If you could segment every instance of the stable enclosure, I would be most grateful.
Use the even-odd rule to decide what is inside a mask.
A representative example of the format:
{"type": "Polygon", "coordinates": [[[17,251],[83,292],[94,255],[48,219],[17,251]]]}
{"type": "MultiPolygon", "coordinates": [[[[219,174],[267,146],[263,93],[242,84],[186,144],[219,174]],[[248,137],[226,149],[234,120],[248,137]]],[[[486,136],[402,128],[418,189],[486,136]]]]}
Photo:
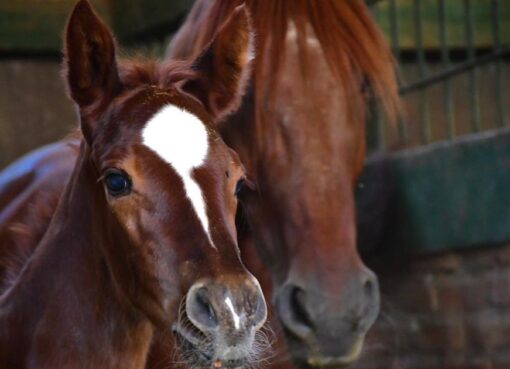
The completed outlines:
{"type": "Polygon", "coordinates": [[[506,368],[510,367],[510,218],[510,111],[510,3],[506,1],[386,0],[374,3],[374,14],[383,28],[400,66],[400,90],[404,101],[405,115],[395,128],[376,116],[371,122],[370,146],[374,153],[360,182],[358,198],[360,224],[359,239],[380,278],[382,293],[382,312],[369,340],[364,357],[354,368],[506,368]]]}
{"type": "MultiPolygon", "coordinates": [[[[506,0],[370,0],[372,11],[393,49],[399,70],[400,90],[404,103],[404,113],[395,126],[385,121],[375,107],[371,113],[367,141],[371,155],[359,183],[357,196],[359,245],[368,263],[378,273],[382,294],[382,310],[376,325],[369,334],[363,356],[352,368],[383,369],[469,369],[510,368],[510,2],[506,0]]],[[[0,3],[0,169],[31,149],[58,139],[72,132],[77,126],[76,113],[66,96],[60,74],[62,31],[66,16],[74,1],[62,0],[42,4],[33,0],[0,3]]],[[[113,27],[123,45],[130,45],[125,52],[129,56],[141,49],[154,54],[162,54],[173,32],[177,29],[193,1],[135,0],[94,0],[94,5],[113,27]]]]}

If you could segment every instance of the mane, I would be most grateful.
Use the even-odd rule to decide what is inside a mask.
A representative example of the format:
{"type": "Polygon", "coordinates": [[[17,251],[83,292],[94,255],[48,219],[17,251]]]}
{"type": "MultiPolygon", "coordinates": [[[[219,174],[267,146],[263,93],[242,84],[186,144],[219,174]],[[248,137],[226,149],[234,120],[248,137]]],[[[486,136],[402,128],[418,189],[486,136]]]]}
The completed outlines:
{"type": "Polygon", "coordinates": [[[127,88],[135,88],[142,85],[152,85],[164,88],[183,80],[190,80],[196,78],[197,74],[192,70],[190,62],[177,60],[168,61],[164,61],[137,56],[129,59],[121,59],[119,62],[119,73],[122,84],[127,88]]]}
{"type": "MultiPolygon", "coordinates": [[[[46,232],[53,216],[61,195],[60,187],[56,188],[51,186],[42,190],[38,190],[30,195],[30,199],[27,204],[23,207],[23,211],[17,216],[16,220],[7,226],[0,255],[0,294],[8,288],[16,279],[42,239],[46,232]]],[[[64,140],[69,148],[74,152],[78,153],[79,149],[79,143],[82,137],[80,132],[74,131],[68,135],[64,140]]],[[[54,171],[49,174],[54,178],[60,178],[66,175],[66,167],[64,170],[54,171]]],[[[44,178],[49,178],[46,173],[44,178]]]]}
{"type": "Polygon", "coordinates": [[[37,203],[32,201],[27,207],[27,209],[20,220],[10,225],[6,237],[5,245],[10,247],[3,258],[0,258],[0,270],[4,270],[3,279],[0,283],[0,294],[8,288],[15,281],[30,258],[33,254],[37,246],[43,237],[53,216],[61,194],[47,192],[38,195],[37,203]]]}
{"type": "Polygon", "coordinates": [[[257,117],[261,116],[278,82],[279,73],[285,53],[285,41],[289,24],[293,23],[296,27],[300,61],[302,70],[302,77],[306,80],[306,72],[314,61],[309,56],[310,51],[306,41],[308,32],[312,30],[319,43],[331,71],[349,101],[347,114],[351,117],[360,117],[359,112],[367,109],[367,97],[363,90],[364,85],[370,88],[371,96],[380,104],[391,121],[399,115],[400,103],[393,56],[383,36],[371,16],[368,8],[363,0],[273,0],[269,1],[251,0],[224,0],[206,1],[197,3],[187,21],[196,27],[201,27],[194,44],[201,46],[208,41],[236,6],[245,3],[248,7],[252,16],[256,37],[256,56],[253,79],[257,117]]]}

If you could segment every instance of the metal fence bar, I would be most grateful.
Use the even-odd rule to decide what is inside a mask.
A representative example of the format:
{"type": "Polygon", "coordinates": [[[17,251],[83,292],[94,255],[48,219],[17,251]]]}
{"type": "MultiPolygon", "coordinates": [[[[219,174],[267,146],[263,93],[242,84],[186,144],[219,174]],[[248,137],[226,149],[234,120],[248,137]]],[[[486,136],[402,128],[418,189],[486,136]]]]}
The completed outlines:
{"type": "MultiPolygon", "coordinates": [[[[401,61],[401,57],[400,36],[400,24],[399,20],[397,4],[397,0],[389,0],[389,12],[390,34],[393,51],[399,66],[401,61]]],[[[407,141],[408,135],[406,124],[399,118],[398,125],[398,131],[400,140],[403,142],[407,141]]],[[[402,80],[403,80],[400,69],[397,66],[397,76],[400,84],[402,84],[402,80]]]]}
{"type": "MultiPolygon", "coordinates": [[[[417,143],[426,144],[441,137],[435,137],[436,125],[432,124],[431,108],[436,106],[436,97],[440,105],[440,110],[448,127],[447,138],[454,138],[466,123],[470,124],[471,132],[475,133],[494,125],[501,126],[510,125],[510,109],[507,103],[510,91],[505,81],[507,62],[510,58],[510,46],[504,40],[504,13],[507,0],[464,0],[455,2],[446,0],[414,0],[410,1],[388,0],[365,0],[374,4],[379,1],[386,3],[377,10],[384,13],[384,22],[389,22],[388,35],[396,60],[402,63],[408,63],[408,68],[399,71],[398,76],[401,95],[416,94],[416,102],[410,102],[417,111],[416,122],[420,124],[418,142],[408,140],[411,133],[402,122],[398,122],[400,142],[413,145],[417,143]],[[456,90],[457,83],[464,82],[453,77],[464,75],[468,78],[469,90],[465,92],[469,103],[467,122],[459,122],[458,118],[460,113],[454,99],[462,94],[456,90]],[[492,72],[490,78],[497,79],[482,96],[493,97],[489,106],[482,105],[481,72],[492,72]],[[491,39],[488,46],[485,40],[485,32],[478,41],[478,31],[485,31],[485,28],[477,30],[478,21],[489,28],[491,39]],[[483,124],[481,117],[486,108],[493,115],[494,124],[483,124]],[[429,44],[431,20],[438,31],[436,38],[429,44]],[[415,45],[408,45],[408,22],[412,26],[411,35],[415,45]],[[433,85],[443,89],[432,101],[433,85]],[[462,45],[458,39],[458,26],[464,31],[462,45]],[[405,83],[402,73],[410,73],[411,83],[405,83]],[[479,67],[489,64],[491,69],[486,70],[479,67]],[[404,19],[403,15],[408,13],[412,19],[404,19]],[[401,48],[404,43],[407,49],[401,48]],[[435,69],[436,63],[440,70],[435,69]],[[460,17],[456,12],[461,11],[460,17]],[[431,17],[431,10],[435,16],[431,17]],[[428,63],[433,63],[434,68],[428,63]]],[[[379,146],[386,146],[386,140],[393,138],[385,136],[384,122],[379,118],[377,135],[382,142],[379,146]]]]}
{"type": "MultiPolygon", "coordinates": [[[[386,123],[379,104],[375,104],[371,110],[371,114],[372,118],[375,122],[377,148],[380,150],[384,149],[386,145],[386,123]]],[[[372,11],[374,18],[378,18],[380,10],[379,6],[378,1],[373,1],[372,11]]]]}
{"type": "MultiPolygon", "coordinates": [[[[439,18],[439,41],[441,53],[441,59],[442,63],[447,69],[451,69],[451,63],[449,55],[448,42],[447,26],[446,5],[445,0],[438,0],[439,18]]],[[[447,117],[448,133],[448,138],[452,139],[455,135],[455,127],[454,106],[452,96],[451,79],[447,78],[443,83],[444,92],[443,90],[444,97],[445,111],[447,117]]]]}
{"type": "MultiPolygon", "coordinates": [[[[419,77],[422,79],[426,78],[427,74],[426,66],[425,53],[423,39],[422,13],[421,8],[421,0],[414,0],[414,12],[415,34],[415,40],[417,52],[419,77]]],[[[431,140],[431,129],[429,115],[429,110],[428,91],[424,89],[420,91],[420,98],[421,102],[420,107],[420,123],[423,130],[423,140],[425,144],[429,143],[431,140]]]]}
{"type": "Polygon", "coordinates": [[[390,35],[392,44],[392,48],[394,52],[395,57],[398,62],[400,62],[400,39],[399,35],[400,29],[400,25],[397,11],[397,7],[396,0],[389,0],[389,13],[390,31],[390,35]]]}
{"type": "MultiPolygon", "coordinates": [[[[502,66],[500,60],[497,60],[495,65],[496,71],[496,98],[498,114],[498,126],[503,127],[505,124],[505,119],[506,115],[505,111],[502,69],[502,66]]],[[[493,39],[494,43],[494,48],[497,50],[501,50],[500,20],[499,17],[499,0],[491,0],[491,14],[493,39]]]]}
{"type": "Polygon", "coordinates": [[[502,48],[501,50],[492,52],[476,58],[469,58],[466,62],[458,64],[454,67],[429,76],[423,79],[399,88],[399,92],[404,95],[440,82],[447,78],[451,78],[464,72],[476,70],[476,68],[491,62],[494,62],[500,59],[510,57],[510,48],[502,48]]]}
{"type": "MultiPolygon", "coordinates": [[[[482,129],[480,116],[478,71],[475,68],[471,69],[469,74],[470,90],[470,102],[472,125],[473,132],[478,132],[482,129]]],[[[474,24],[471,0],[464,0],[464,7],[466,23],[466,42],[468,58],[471,62],[475,60],[474,33],[474,24]]]]}

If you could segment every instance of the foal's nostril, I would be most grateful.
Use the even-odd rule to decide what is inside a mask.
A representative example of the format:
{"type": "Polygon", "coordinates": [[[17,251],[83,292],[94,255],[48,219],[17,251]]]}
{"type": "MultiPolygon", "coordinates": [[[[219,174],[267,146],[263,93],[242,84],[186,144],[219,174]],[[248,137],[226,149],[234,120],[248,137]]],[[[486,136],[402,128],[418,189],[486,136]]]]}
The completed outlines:
{"type": "Polygon", "coordinates": [[[196,301],[198,310],[200,310],[208,322],[217,322],[217,320],[215,312],[211,304],[205,295],[205,291],[199,290],[197,294],[197,296],[196,301]]]}
{"type": "Polygon", "coordinates": [[[254,303],[255,307],[255,310],[253,314],[252,313],[250,319],[251,321],[251,325],[256,329],[260,329],[266,321],[267,317],[267,311],[266,302],[263,293],[257,285],[255,289],[256,291],[252,298],[257,302],[254,303]]]}
{"type": "Polygon", "coordinates": [[[212,330],[218,326],[218,321],[216,313],[210,299],[211,299],[209,290],[205,287],[200,287],[194,288],[192,287],[188,294],[186,302],[186,312],[191,322],[202,331],[208,331],[212,330]]]}
{"type": "Polygon", "coordinates": [[[251,278],[239,278],[241,281],[203,281],[191,287],[186,297],[186,314],[193,325],[204,333],[211,333],[219,329],[224,334],[230,335],[235,333],[235,337],[245,334],[250,334],[261,327],[267,318],[267,310],[264,297],[258,283],[253,282],[251,278]]]}

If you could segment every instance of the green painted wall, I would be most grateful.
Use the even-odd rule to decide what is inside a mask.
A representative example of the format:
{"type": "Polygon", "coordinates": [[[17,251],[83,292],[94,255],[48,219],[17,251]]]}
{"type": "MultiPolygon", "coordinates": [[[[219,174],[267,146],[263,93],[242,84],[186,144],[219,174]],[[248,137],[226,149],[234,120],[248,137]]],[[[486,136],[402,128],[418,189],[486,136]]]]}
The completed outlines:
{"type": "MultiPolygon", "coordinates": [[[[37,0],[0,1],[0,51],[59,51],[62,43],[61,35],[67,16],[75,0],[55,0],[42,2],[37,0]]],[[[111,24],[120,39],[136,39],[136,36],[166,26],[170,28],[175,27],[175,22],[179,20],[193,4],[194,0],[91,0],[98,11],[111,24]]],[[[476,46],[488,46],[493,43],[491,29],[491,0],[473,0],[473,8],[476,46]]],[[[447,0],[447,12],[449,43],[451,47],[461,47],[465,46],[464,2],[460,0],[447,0]]],[[[400,22],[400,30],[399,35],[402,48],[415,48],[414,34],[413,0],[398,0],[398,18],[400,22]]],[[[437,47],[439,38],[437,21],[438,13],[438,2],[434,0],[422,0],[424,39],[426,47],[437,47]]],[[[510,43],[510,0],[501,0],[499,18],[501,25],[502,42],[506,44],[510,43]]],[[[371,0],[376,18],[386,34],[389,35],[389,8],[388,1],[377,1],[371,0]]]]}
{"type": "MultiPolygon", "coordinates": [[[[36,0],[16,0],[12,1],[4,1],[0,2],[0,52],[22,51],[27,52],[56,52],[61,51],[63,31],[67,17],[76,0],[56,0],[43,2],[36,0]]],[[[110,22],[109,15],[109,4],[103,0],[93,0],[91,1],[96,9],[107,22],[110,22]]]]}
{"type": "MultiPolygon", "coordinates": [[[[66,20],[76,0],[56,0],[43,2],[38,0],[16,0],[0,2],[0,52],[60,52],[62,45],[62,35],[66,20]]],[[[168,27],[168,33],[177,26],[176,21],[184,16],[193,3],[193,0],[90,0],[103,19],[113,28],[115,34],[121,41],[134,39],[136,35],[153,31],[155,28],[168,27]]]]}
{"type": "MultiPolygon", "coordinates": [[[[449,142],[429,145],[423,148],[386,155],[369,163],[366,170],[370,173],[380,171],[384,166],[384,176],[378,175],[379,183],[367,183],[373,186],[391,185],[391,191],[385,191],[384,196],[391,196],[385,203],[384,213],[375,220],[380,222],[385,216],[388,220],[383,244],[395,252],[434,252],[450,249],[476,247],[510,240],[510,129],[501,129],[467,137],[449,142]]],[[[373,196],[381,196],[381,192],[373,191],[373,196]]]]}

